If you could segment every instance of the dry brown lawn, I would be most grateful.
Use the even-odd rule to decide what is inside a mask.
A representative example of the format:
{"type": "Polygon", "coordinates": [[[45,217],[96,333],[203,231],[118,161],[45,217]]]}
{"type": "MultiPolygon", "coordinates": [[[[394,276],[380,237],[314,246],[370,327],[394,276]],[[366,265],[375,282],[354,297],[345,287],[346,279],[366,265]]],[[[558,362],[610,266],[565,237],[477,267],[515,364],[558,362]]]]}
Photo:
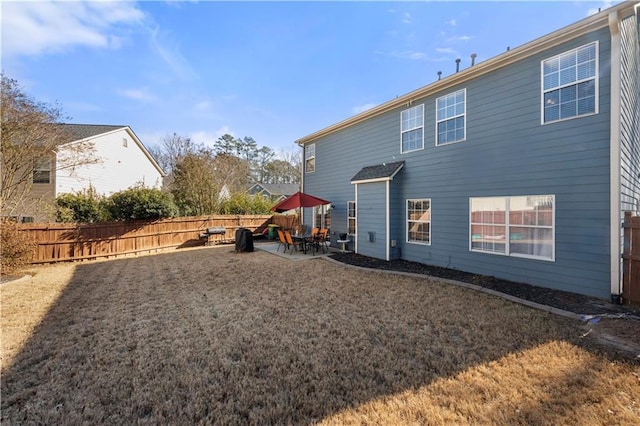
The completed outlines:
{"type": "Polygon", "coordinates": [[[581,324],[493,297],[432,280],[348,269],[322,259],[294,262],[263,252],[237,254],[225,246],[117,260],[41,267],[31,280],[1,285],[2,383],[2,424],[210,424],[574,424],[638,424],[640,420],[640,368],[636,360],[619,358],[596,345],[581,324]]]}

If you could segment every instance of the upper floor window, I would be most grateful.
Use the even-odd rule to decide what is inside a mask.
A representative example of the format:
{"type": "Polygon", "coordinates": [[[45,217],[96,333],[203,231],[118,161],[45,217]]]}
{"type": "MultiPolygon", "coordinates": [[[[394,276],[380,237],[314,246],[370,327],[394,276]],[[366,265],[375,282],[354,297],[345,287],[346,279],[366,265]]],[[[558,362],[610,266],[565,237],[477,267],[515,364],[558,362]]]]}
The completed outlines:
{"type": "Polygon", "coordinates": [[[34,166],[32,178],[32,182],[35,184],[47,184],[51,183],[51,159],[47,157],[43,157],[36,160],[34,166]]]}
{"type": "Polygon", "coordinates": [[[125,138],[123,138],[122,141],[122,146],[126,148],[128,147],[128,140],[125,138]]]}
{"type": "Polygon", "coordinates": [[[542,61],[542,78],[543,82],[542,99],[542,124],[584,115],[597,113],[598,60],[597,41],[546,60],[542,61]]]}
{"type": "Polygon", "coordinates": [[[348,221],[347,226],[347,230],[349,235],[355,235],[357,230],[356,213],[356,205],[355,201],[348,201],[347,210],[347,217],[348,221]]]}
{"type": "Polygon", "coordinates": [[[449,143],[461,141],[465,139],[466,103],[466,88],[436,99],[436,109],[437,113],[436,120],[436,145],[441,145],[449,143]]]}
{"type": "Polygon", "coordinates": [[[416,199],[414,200],[407,200],[407,242],[413,243],[430,244],[431,200],[429,199],[416,199]]]}
{"type": "Polygon", "coordinates": [[[412,151],[419,150],[424,148],[423,132],[424,120],[424,105],[422,104],[415,107],[410,108],[401,112],[401,152],[404,153],[412,151]]]}
{"type": "Polygon", "coordinates": [[[310,173],[315,171],[315,144],[310,144],[305,146],[304,151],[305,149],[305,171],[306,173],[310,173]]]}

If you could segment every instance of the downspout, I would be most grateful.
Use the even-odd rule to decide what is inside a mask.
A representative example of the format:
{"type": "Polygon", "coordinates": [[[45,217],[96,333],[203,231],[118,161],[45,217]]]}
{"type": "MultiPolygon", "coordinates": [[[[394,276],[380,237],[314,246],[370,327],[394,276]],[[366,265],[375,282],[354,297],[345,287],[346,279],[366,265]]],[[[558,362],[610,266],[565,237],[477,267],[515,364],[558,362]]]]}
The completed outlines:
{"type": "MultiPolygon", "coordinates": [[[[300,191],[304,193],[304,188],[305,162],[304,158],[305,154],[305,149],[304,144],[298,144],[302,151],[301,157],[302,159],[300,167],[300,191]]],[[[302,206],[300,209],[300,224],[303,225],[305,224],[304,219],[304,209],[302,206]]]]}
{"type": "Polygon", "coordinates": [[[358,199],[358,185],[356,182],[355,187],[355,212],[356,228],[354,238],[354,252],[358,254],[358,215],[359,204],[358,199]]]}
{"type": "Polygon", "coordinates": [[[389,194],[390,188],[390,180],[386,180],[385,209],[386,210],[385,217],[385,257],[386,261],[390,261],[390,238],[389,234],[390,230],[390,218],[389,216],[390,212],[390,208],[389,204],[390,200],[389,194]]]}
{"type": "Polygon", "coordinates": [[[620,79],[621,75],[621,41],[619,19],[617,11],[611,11],[608,16],[611,39],[610,71],[610,201],[610,277],[611,299],[613,303],[619,303],[622,292],[621,269],[621,200],[620,190],[621,181],[620,172],[621,164],[620,119],[621,103],[620,99],[621,89],[620,79]]]}

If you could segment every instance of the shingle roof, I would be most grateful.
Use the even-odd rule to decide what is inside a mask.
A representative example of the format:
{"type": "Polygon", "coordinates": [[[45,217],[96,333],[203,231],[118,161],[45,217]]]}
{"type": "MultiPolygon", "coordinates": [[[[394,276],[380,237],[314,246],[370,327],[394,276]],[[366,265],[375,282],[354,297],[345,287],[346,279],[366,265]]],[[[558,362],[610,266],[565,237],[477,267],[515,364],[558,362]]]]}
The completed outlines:
{"type": "Polygon", "coordinates": [[[405,161],[398,161],[400,162],[384,163],[362,168],[351,180],[352,183],[356,183],[361,181],[376,180],[391,180],[395,175],[404,165],[405,161]]]}
{"type": "Polygon", "coordinates": [[[60,124],[68,136],[68,142],[76,141],[106,133],[126,127],[125,125],[98,125],[76,124],[60,124]]]}

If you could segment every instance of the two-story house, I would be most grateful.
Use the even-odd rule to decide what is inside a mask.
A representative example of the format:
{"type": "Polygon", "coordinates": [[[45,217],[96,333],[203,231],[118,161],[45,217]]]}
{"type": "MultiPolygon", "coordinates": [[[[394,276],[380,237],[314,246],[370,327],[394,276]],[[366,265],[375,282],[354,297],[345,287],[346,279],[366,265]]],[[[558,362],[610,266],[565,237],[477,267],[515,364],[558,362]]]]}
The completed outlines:
{"type": "Polygon", "coordinates": [[[399,258],[594,296],[619,298],[621,287],[622,218],[625,211],[640,210],[640,79],[639,2],[624,2],[580,21],[297,140],[304,152],[303,191],[332,201],[332,209],[320,211],[305,209],[303,223],[319,226],[331,221],[331,239],[348,232],[356,253],[388,260],[399,258]]]}
{"type": "Polygon", "coordinates": [[[18,214],[17,219],[22,222],[48,221],[53,219],[53,211],[50,207],[57,195],[64,193],[75,193],[93,187],[97,193],[107,196],[119,191],[138,185],[155,188],[161,188],[165,173],[129,126],[60,124],[68,141],[60,146],[49,158],[42,158],[37,161],[28,194],[20,200],[14,214],[18,214]],[[58,160],[73,150],[74,144],[85,143],[92,147],[91,155],[95,160],[73,167],[61,167],[58,160]]]}

